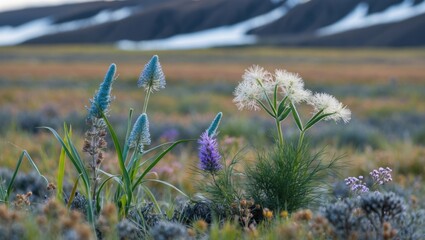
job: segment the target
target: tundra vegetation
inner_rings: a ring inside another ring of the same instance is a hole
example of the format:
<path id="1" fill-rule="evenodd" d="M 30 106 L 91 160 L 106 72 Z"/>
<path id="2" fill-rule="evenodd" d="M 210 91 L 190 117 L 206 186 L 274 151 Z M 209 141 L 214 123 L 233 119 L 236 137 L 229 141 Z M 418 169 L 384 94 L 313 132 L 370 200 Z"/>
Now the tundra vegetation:
<path id="1" fill-rule="evenodd" d="M 425 58 L 424 50 L 328 50 L 232 49 L 160 53 L 161 61 L 157 55 L 114 51 L 98 47 L 83 49 L 68 47 L 59 48 L 64 59 L 43 50 L 23 47 L 0 49 L 9 59 L 0 59 L 0 103 L 1 164 L 0 177 L 0 239 L 421 239 L 425 238 L 424 171 L 424 72 L 420 70 Z M 30 62 L 26 60 L 29 55 L 40 62 Z M 65 62 L 72 55 L 76 61 Z M 118 64 L 103 63 L 110 59 Z M 99 80 L 99 74 L 104 74 L 103 82 Z M 136 60 L 138 73 L 133 65 Z"/>

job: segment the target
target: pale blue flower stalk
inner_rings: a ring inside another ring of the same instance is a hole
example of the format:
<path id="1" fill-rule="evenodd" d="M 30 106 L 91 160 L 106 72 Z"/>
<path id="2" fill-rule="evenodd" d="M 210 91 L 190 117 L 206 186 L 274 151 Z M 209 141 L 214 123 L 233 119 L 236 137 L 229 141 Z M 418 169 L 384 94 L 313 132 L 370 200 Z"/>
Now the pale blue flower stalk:
<path id="1" fill-rule="evenodd" d="M 145 66 L 139 78 L 137 83 L 139 88 L 140 87 L 144 87 L 147 93 L 145 99 L 144 105 L 143 112 L 146 112 L 149 99 L 150 93 L 154 91 L 158 91 L 162 88 L 165 88 L 166 83 L 164 74 L 157 55 L 154 55 L 151 59 Z"/>
<path id="2" fill-rule="evenodd" d="M 112 85 L 116 71 L 116 66 L 115 64 L 111 64 L 105 76 L 104 80 L 100 85 L 99 89 L 96 93 L 94 97 L 91 101 L 91 106 L 89 110 L 89 118 L 100 118 L 102 117 L 102 113 L 106 114 L 110 105 L 111 99 L 111 95 Z"/>
<path id="3" fill-rule="evenodd" d="M 127 141 L 130 148 L 137 147 L 139 152 L 142 153 L 143 151 L 144 145 L 150 145 L 151 143 L 149 128 L 149 122 L 146 113 L 142 113 L 137 119 L 135 123 Z"/>
<path id="4" fill-rule="evenodd" d="M 222 116 L 222 112 L 219 112 L 216 116 L 207 130 L 208 134 L 209 137 L 210 135 L 210 137 L 217 134 L 216 133 L 216 132 L 221 120 Z"/>

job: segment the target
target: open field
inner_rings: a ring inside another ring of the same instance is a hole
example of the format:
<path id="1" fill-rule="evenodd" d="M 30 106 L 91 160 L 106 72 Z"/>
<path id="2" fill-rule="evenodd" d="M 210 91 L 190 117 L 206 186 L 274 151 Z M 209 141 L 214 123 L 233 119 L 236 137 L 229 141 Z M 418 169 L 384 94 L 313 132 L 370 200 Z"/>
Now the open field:
<path id="1" fill-rule="evenodd" d="M 118 66 L 118 78 L 114 85 L 113 94 L 116 99 L 113 103 L 111 114 L 125 118 L 130 107 L 135 109 L 136 113 L 141 111 L 144 91 L 135 87 L 137 79 L 146 61 L 154 54 L 158 54 L 167 80 L 167 87 L 154 95 L 149 107 L 153 125 L 157 134 L 161 134 L 161 128 L 179 128 L 186 138 L 188 134 L 198 132 L 190 126 L 204 126 L 216 112 L 222 111 L 224 115 L 222 135 L 242 136 L 251 140 L 250 135 L 267 135 L 268 123 L 264 112 L 239 111 L 232 102 L 233 92 L 245 69 L 255 63 L 271 71 L 280 68 L 299 73 L 306 82 L 306 87 L 316 91 L 324 91 L 334 95 L 352 110 L 354 122 L 346 126 L 330 126 L 338 134 L 332 133 L 323 126 L 322 136 L 329 138 L 326 144 L 335 145 L 340 132 L 342 145 L 358 147 L 387 148 L 390 152 L 393 144 L 408 144 L 416 140 L 424 144 L 425 127 L 423 123 L 425 119 L 425 49 L 392 50 L 382 49 L 301 49 L 249 48 L 202 50 L 191 51 L 135 52 L 120 51 L 109 47 L 86 46 L 50 47 L 32 47 L 13 47 L 0 49 L 0 113 L 3 120 L 1 149 L 10 149 L 9 142 L 26 149 L 39 149 L 39 141 L 22 140 L 37 124 L 46 125 L 50 123 L 60 129 L 64 120 L 76 124 L 75 129 L 84 128 L 84 122 L 79 122 L 86 113 L 85 108 L 102 78 L 109 64 L 113 62 Z M 24 133 L 14 141 L 15 135 L 6 125 L 11 123 L 15 126 L 24 125 Z M 16 157 L 3 150 L 0 156 L 5 164 Z M 27 138 L 49 138 L 30 134 Z M 293 127 L 293 123 L 287 123 L 289 133 Z M 264 128 L 251 129 L 258 124 Z M 308 114 L 310 110 L 304 109 L 303 113 Z M 45 120 L 45 113 L 51 118 Z M 50 159 L 54 156 L 43 156 Z M 3 136 L 8 136 L 7 142 Z"/>
<path id="2" fill-rule="evenodd" d="M 152 94 L 148 109 L 152 140 L 156 143 L 164 142 L 171 130 L 175 131 L 175 137 L 197 139 L 202 131 L 207 127 L 217 112 L 224 112 L 219 137 L 223 150 L 234 153 L 237 149 L 245 148 L 242 162 L 256 161 L 255 149 L 267 148 L 273 141 L 274 124 L 264 111 L 239 111 L 233 102 L 233 92 L 246 68 L 257 64 L 272 72 L 277 68 L 299 73 L 304 80 L 307 88 L 317 92 L 326 92 L 332 94 L 352 110 L 352 121 L 347 124 L 321 123 L 306 136 L 315 150 L 326 146 L 327 156 L 344 155 L 343 161 L 348 167 L 339 170 L 340 181 L 349 176 L 363 175 L 378 167 L 392 167 L 394 182 L 404 187 L 419 188 L 413 191 L 425 191 L 423 184 L 408 185 L 412 183 L 422 183 L 425 169 L 425 49 L 297 49 L 275 48 L 239 48 L 185 51 L 135 52 L 120 51 L 108 46 L 62 46 L 58 47 L 29 46 L 0 48 L 0 167 L 14 168 L 21 151 L 26 148 L 43 173 L 54 182 L 61 147 L 49 132 L 36 128 L 49 125 L 62 134 L 63 121 L 72 124 L 75 146 L 83 146 L 83 134 L 86 129 L 85 119 L 89 102 L 111 63 L 116 63 L 118 77 L 113 86 L 112 94 L 115 98 L 111 107 L 111 121 L 122 139 L 125 133 L 126 121 L 129 108 L 133 108 L 137 117 L 142 111 L 145 90 L 136 87 L 137 79 L 145 64 L 154 54 L 158 54 L 167 82 L 166 88 Z M 161 178 L 174 184 L 190 195 L 196 193 L 196 187 L 192 179 L 194 174 L 191 170 L 197 163 L 197 145 L 192 143 L 178 148 L 161 161 L 154 170 Z M 104 168 L 112 172 L 118 172 L 115 152 L 106 152 Z M 283 124 L 283 133 L 290 139 L 296 139 L 296 124 L 286 120 Z M 301 117 L 308 118 L 311 108 L 300 108 Z M 67 171 L 68 180 L 76 178 L 74 171 Z M 29 171 L 32 167 L 25 162 L 22 170 Z M 417 196 L 422 200 L 425 196 Z"/>
<path id="3" fill-rule="evenodd" d="M 425 49 L 343 49 L 310 49 L 242 48 L 187 51 L 141 52 L 120 51 L 110 47 L 86 46 L 51 47 L 13 47 L 0 49 L 0 112 L 3 124 L 0 128 L 2 137 L 0 159 L 7 166 L 17 155 L 10 154 L 11 143 L 26 149 L 34 149 L 34 155 L 54 160 L 54 156 L 42 155 L 38 139 L 50 139 L 42 134 L 32 135 L 35 126 L 52 124 L 60 129 L 64 120 L 75 124 L 74 128 L 82 130 L 87 106 L 110 63 L 115 62 L 118 67 L 118 79 L 114 85 L 113 94 L 115 98 L 111 112 L 116 118 L 125 118 L 130 107 L 135 109 L 136 113 L 141 111 L 144 91 L 135 87 L 137 79 L 146 61 L 154 54 L 158 54 L 167 80 L 167 87 L 153 96 L 149 109 L 155 134 L 160 134 L 168 128 L 178 128 L 185 137 L 197 137 L 192 134 L 207 123 L 216 112 L 222 111 L 224 115 L 222 134 L 246 137 L 251 144 L 262 144 L 249 136 L 261 134 L 260 141 L 268 134 L 266 116 L 264 112 L 239 111 L 232 102 L 233 92 L 245 69 L 255 63 L 271 71 L 280 68 L 299 73 L 306 82 L 306 87 L 316 91 L 324 91 L 334 95 L 352 110 L 354 120 L 346 126 L 324 125 L 317 138 L 324 136 L 329 139 L 324 143 L 338 146 L 337 140 L 344 146 L 360 147 L 360 151 L 353 154 L 362 155 L 365 147 L 386 149 L 391 152 L 394 144 L 424 143 L 425 128 L 423 124 L 425 120 Z M 291 123 L 287 123 L 289 133 L 295 126 Z M 414 160 L 425 162 L 424 156 Z M 19 134 L 7 127 L 9 123 Z M 308 114 L 310 110 L 304 108 L 303 113 Z M 263 126 L 253 130 L 252 126 Z"/>

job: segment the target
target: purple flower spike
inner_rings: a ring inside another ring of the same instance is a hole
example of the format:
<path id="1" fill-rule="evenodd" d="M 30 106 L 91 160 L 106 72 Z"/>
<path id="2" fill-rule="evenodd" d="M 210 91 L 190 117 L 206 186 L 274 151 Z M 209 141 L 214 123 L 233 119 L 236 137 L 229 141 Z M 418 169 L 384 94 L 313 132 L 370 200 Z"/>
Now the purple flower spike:
<path id="1" fill-rule="evenodd" d="M 222 168 L 222 166 L 220 162 L 221 156 L 218 150 L 218 145 L 217 141 L 214 137 L 216 136 L 214 135 L 210 136 L 208 135 L 208 131 L 206 131 L 200 136 L 202 137 L 198 140 L 199 146 L 200 144 L 199 151 L 199 160 L 200 158 L 199 168 L 204 171 L 214 174 Z"/>

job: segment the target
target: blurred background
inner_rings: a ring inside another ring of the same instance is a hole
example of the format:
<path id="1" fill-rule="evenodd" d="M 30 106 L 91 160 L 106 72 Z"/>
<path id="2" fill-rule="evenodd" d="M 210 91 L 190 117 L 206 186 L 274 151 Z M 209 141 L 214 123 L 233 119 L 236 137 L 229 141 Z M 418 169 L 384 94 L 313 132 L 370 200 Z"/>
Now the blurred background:
<path id="1" fill-rule="evenodd" d="M 58 158 L 59 147 L 51 135 L 36 127 L 47 126 L 60 130 L 65 122 L 73 126 L 76 141 L 81 141 L 85 129 L 86 106 L 100 83 L 110 63 L 117 63 L 119 76 L 114 85 L 111 119 L 123 137 L 129 107 L 134 108 L 137 115 L 141 112 L 145 91 L 136 88 L 136 81 L 145 63 L 155 54 L 159 55 L 167 81 L 167 87 L 151 96 L 148 112 L 151 124 L 151 134 L 155 143 L 182 138 L 197 138 L 218 111 L 222 111 L 224 116 L 219 136 L 226 146 L 262 148 L 273 141 L 273 123 L 264 112 L 239 111 L 232 102 L 234 90 L 246 68 L 256 63 L 272 72 L 277 68 L 299 73 L 308 88 L 316 92 L 326 92 L 334 95 L 352 110 L 352 121 L 348 124 L 323 123 L 309 134 L 309 141 L 319 148 L 326 146 L 330 153 L 340 155 L 352 166 L 350 174 L 369 172 L 375 166 L 389 166 L 401 173 L 417 175 L 425 172 L 425 30 L 425 1 L 419 0 L 225 0 L 160 0 L 92 1 L 40 0 L 36 1 L 0 0 L 0 161 L 2 166 L 13 167 L 22 149 L 27 149 L 43 170 L 52 171 Z M 157 171 L 174 178 L 180 179 L 176 171 L 196 164 L 196 145 L 178 150 L 164 162 Z M 289 121 L 284 123 L 284 131 L 287 137 L 295 136 L 295 124 Z M 311 108 L 302 108 L 302 116 L 305 120 L 310 116 Z M 111 165 L 115 165 L 112 152 Z"/>

